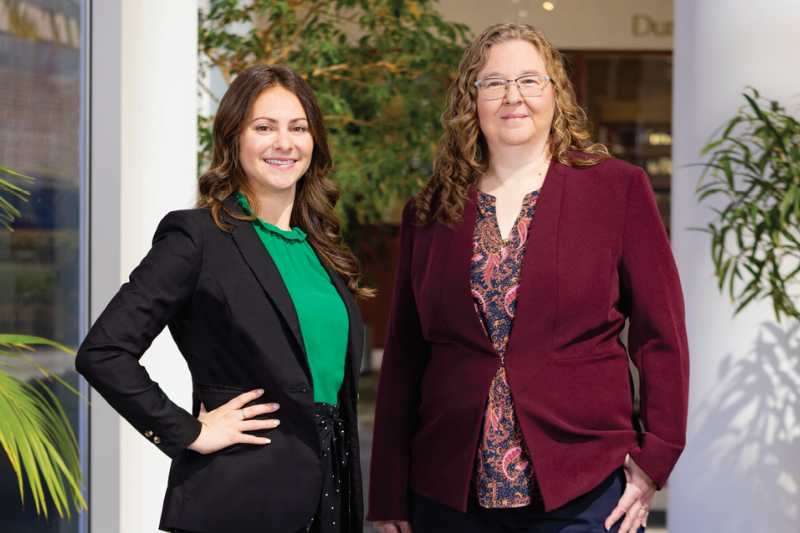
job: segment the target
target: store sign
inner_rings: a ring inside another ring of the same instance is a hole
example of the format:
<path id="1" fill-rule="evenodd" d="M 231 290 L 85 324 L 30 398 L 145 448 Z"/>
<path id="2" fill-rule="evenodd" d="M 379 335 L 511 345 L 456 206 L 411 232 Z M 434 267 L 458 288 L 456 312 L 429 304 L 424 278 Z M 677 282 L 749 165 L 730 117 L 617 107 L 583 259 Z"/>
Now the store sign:
<path id="1" fill-rule="evenodd" d="M 632 33 L 634 37 L 673 37 L 673 27 L 674 23 L 672 20 L 658 21 L 654 20 L 651 16 L 644 14 L 634 14 L 632 18 Z"/>

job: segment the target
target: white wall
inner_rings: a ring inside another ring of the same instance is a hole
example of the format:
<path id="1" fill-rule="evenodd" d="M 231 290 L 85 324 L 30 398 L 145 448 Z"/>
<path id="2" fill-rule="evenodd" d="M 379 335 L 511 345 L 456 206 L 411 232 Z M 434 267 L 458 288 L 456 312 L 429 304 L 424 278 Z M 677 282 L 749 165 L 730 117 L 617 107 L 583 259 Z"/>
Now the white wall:
<path id="1" fill-rule="evenodd" d="M 197 0 L 106 0 L 92 3 L 92 94 L 91 222 L 91 317 L 93 321 L 147 251 L 158 222 L 168 211 L 192 207 L 196 192 Z M 90 527 L 93 533 L 157 532 L 170 460 L 109 408 L 99 395 L 93 393 L 91 415 Z M 191 386 L 188 370 L 167 332 L 158 338 L 142 360 L 151 376 L 179 405 L 190 408 Z"/>
<path id="2" fill-rule="evenodd" d="M 740 0 L 675 0 L 675 24 L 673 130 L 672 240 L 685 291 L 691 356 L 690 421 L 687 447 L 669 483 L 668 532 L 785 533 L 800 531 L 800 336 L 797 323 L 777 326 L 768 301 L 733 317 L 733 305 L 717 291 L 710 255 L 710 237 L 686 228 L 704 226 L 713 218 L 707 202 L 698 206 L 694 192 L 700 169 L 685 167 L 700 160 L 699 151 L 717 128 L 734 115 L 738 107 L 745 102 L 741 94 L 749 84 L 755 87 L 767 98 L 778 100 L 799 116 L 800 72 L 800 3 L 796 0 L 771 0 L 763 2 Z"/>

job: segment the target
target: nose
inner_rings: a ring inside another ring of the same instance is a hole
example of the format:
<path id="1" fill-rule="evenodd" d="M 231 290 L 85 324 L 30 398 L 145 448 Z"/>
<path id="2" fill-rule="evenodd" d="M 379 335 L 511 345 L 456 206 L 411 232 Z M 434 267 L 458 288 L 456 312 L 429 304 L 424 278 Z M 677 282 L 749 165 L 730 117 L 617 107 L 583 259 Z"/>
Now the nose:
<path id="1" fill-rule="evenodd" d="M 523 101 L 523 97 L 520 92 L 519 87 L 516 82 L 508 82 L 508 85 L 504 99 L 506 104 L 515 105 Z"/>
<path id="2" fill-rule="evenodd" d="M 287 129 L 279 129 L 278 134 L 275 138 L 274 148 L 281 150 L 291 150 L 292 148 L 290 133 Z"/>

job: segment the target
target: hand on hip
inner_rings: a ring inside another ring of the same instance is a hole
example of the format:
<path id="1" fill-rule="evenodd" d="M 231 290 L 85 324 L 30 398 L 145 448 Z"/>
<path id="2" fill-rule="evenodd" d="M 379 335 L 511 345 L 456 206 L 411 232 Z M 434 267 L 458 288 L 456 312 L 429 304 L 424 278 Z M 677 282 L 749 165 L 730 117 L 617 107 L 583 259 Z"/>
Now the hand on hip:
<path id="1" fill-rule="evenodd" d="M 249 407 L 243 407 L 248 403 L 258 398 L 264 393 L 263 389 L 258 389 L 240 395 L 209 413 L 202 404 L 198 419 L 202 424 L 201 434 L 188 448 L 203 454 L 207 454 L 215 452 L 237 443 L 256 444 L 264 445 L 270 443 L 270 439 L 247 434 L 243 432 L 276 428 L 280 423 L 278 419 L 262 420 L 251 420 L 256 416 L 277 411 L 280 405 L 274 403 L 253 405 Z"/>
<path id="2" fill-rule="evenodd" d="M 625 490 L 617 506 L 605 522 L 605 527 L 608 531 L 619 519 L 626 516 L 620 528 L 619 533 L 636 533 L 640 527 L 646 527 L 651 503 L 657 489 L 656 485 L 648 475 L 640 468 L 635 463 L 631 457 L 627 454 L 623 467 L 627 482 Z"/>

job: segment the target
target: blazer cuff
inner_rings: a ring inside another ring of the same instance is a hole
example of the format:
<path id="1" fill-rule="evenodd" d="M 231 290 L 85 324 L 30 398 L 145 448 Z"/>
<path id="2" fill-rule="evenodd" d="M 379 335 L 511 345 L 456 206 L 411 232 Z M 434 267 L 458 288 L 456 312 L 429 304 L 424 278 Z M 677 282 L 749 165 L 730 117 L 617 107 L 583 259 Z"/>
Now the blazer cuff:
<path id="1" fill-rule="evenodd" d="M 151 419 L 147 421 L 137 422 L 134 426 L 137 431 L 172 459 L 176 457 L 197 439 L 202 429 L 202 423 L 190 414 L 176 406 L 175 412 L 168 422 L 155 423 L 156 419 Z"/>
<path id="2" fill-rule="evenodd" d="M 393 498 L 393 505 L 377 505 L 373 506 L 372 502 L 370 501 L 369 509 L 365 519 L 371 522 L 382 521 L 409 521 L 408 504 L 408 491 L 405 491 L 402 497 Z"/>
<path id="3" fill-rule="evenodd" d="M 393 475 L 384 471 L 384 469 L 376 468 L 373 462 L 370 474 L 372 474 L 372 468 L 380 472 L 378 477 L 371 477 L 370 491 L 368 500 L 369 504 L 366 519 L 372 522 L 378 521 L 409 520 L 409 507 L 408 503 L 411 490 L 408 483 L 382 483 L 378 480 L 408 479 L 408 470 L 398 472 Z"/>
<path id="4" fill-rule="evenodd" d="M 680 455 L 683 450 L 683 446 L 678 446 L 670 444 L 654 435 L 653 433 L 647 432 L 643 434 L 642 444 L 630 450 L 629 453 L 634 462 L 655 482 L 659 490 L 663 488 Z"/>

